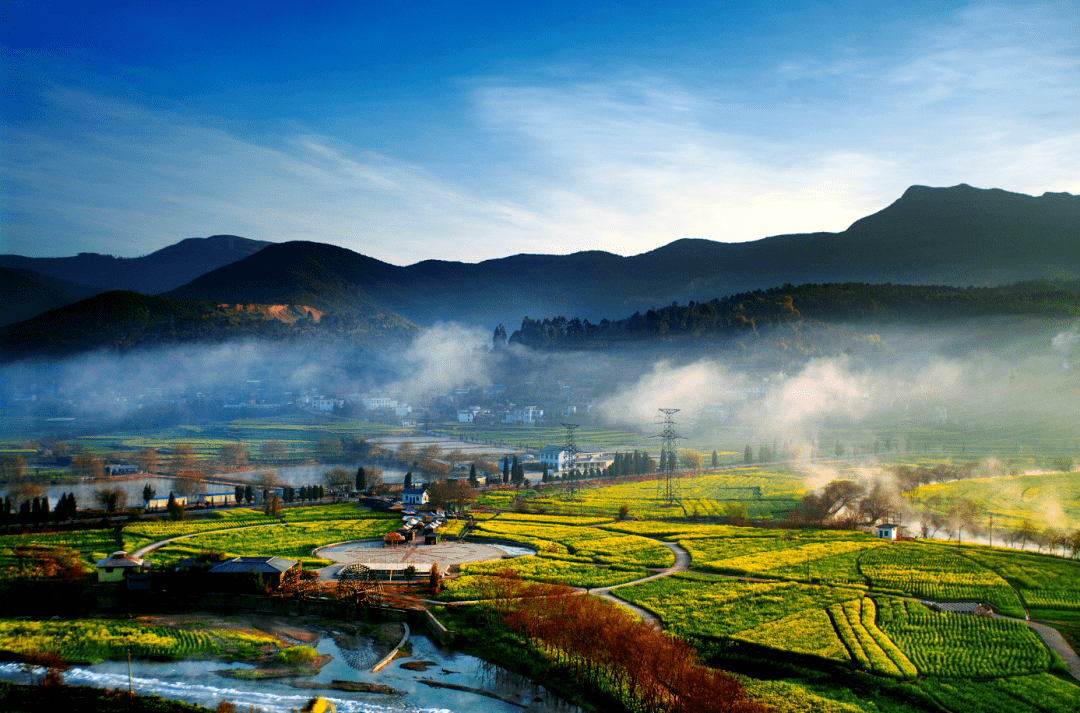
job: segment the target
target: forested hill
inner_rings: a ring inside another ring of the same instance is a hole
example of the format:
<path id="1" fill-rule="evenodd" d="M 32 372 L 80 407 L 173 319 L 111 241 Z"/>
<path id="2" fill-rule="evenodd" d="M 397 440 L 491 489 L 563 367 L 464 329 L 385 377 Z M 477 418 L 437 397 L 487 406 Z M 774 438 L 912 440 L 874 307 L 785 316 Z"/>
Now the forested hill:
<path id="1" fill-rule="evenodd" d="M 509 341 L 536 348 L 565 348 L 608 341 L 660 339 L 678 335 L 705 338 L 751 334 L 770 326 L 810 327 L 816 324 L 843 324 L 937 323 L 954 319 L 999 315 L 1080 316 L 1080 282 L 1050 282 L 1040 281 L 990 288 L 850 283 L 808 284 L 745 292 L 709 301 L 659 307 L 615 321 L 604 319 L 598 324 L 576 318 L 557 317 L 541 319 L 524 318 L 520 329 L 509 336 Z"/>
<path id="2" fill-rule="evenodd" d="M 182 344 L 208 344 L 243 338 L 256 338 L 278 342 L 381 345 L 400 344 L 414 337 L 418 327 L 399 316 L 376 308 L 329 314 L 302 304 L 228 304 L 164 299 L 126 291 L 110 291 L 15 324 L 0 327 L 0 362 L 28 357 L 59 356 L 98 349 L 114 352 Z"/>

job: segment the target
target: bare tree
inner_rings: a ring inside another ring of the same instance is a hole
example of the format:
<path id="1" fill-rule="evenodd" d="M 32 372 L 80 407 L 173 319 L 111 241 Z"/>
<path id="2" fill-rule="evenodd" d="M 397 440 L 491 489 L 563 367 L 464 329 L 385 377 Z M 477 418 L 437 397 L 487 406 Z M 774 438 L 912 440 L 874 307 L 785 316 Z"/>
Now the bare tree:
<path id="1" fill-rule="evenodd" d="M 873 525 L 887 517 L 889 512 L 892 508 L 892 499 L 888 487 L 878 480 L 873 486 L 870 491 L 859 503 L 859 519 L 864 524 Z"/>
<path id="2" fill-rule="evenodd" d="M 192 498 L 197 496 L 205 491 L 205 486 L 202 474 L 194 470 L 181 471 L 174 480 L 176 493 Z"/>
<path id="3" fill-rule="evenodd" d="M 219 460 L 220 465 L 223 469 L 236 470 L 245 469 L 248 464 L 249 454 L 247 448 L 243 443 L 238 441 L 234 443 L 226 443 L 222 445 L 220 449 Z"/>
<path id="4" fill-rule="evenodd" d="M 455 481 L 440 482 L 433 485 L 428 489 L 429 497 L 432 503 L 438 507 L 460 509 L 474 501 L 477 496 L 477 491 L 465 480 L 453 480 Z"/>
<path id="5" fill-rule="evenodd" d="M 93 479 L 103 477 L 104 473 L 104 467 L 100 460 L 87 450 L 75 456 L 72 461 L 72 468 L 76 475 L 80 477 Z"/>
<path id="6" fill-rule="evenodd" d="M 331 492 L 340 493 L 349 491 L 354 483 L 354 474 L 345 468 L 338 466 L 324 472 L 324 481 Z"/>
<path id="7" fill-rule="evenodd" d="M 154 471 L 157 467 L 158 457 L 156 450 L 152 448 L 143 448 L 135 455 L 135 460 L 141 471 L 149 473 Z"/>
<path id="8" fill-rule="evenodd" d="M 127 494 L 122 488 L 106 488 L 96 491 L 95 496 L 96 500 L 108 514 L 112 514 L 120 510 L 123 510 L 127 502 Z"/>
<path id="9" fill-rule="evenodd" d="M 189 444 L 178 444 L 171 449 L 170 470 L 173 474 L 178 474 L 182 471 L 190 471 L 195 469 L 196 465 L 194 454 L 194 448 Z"/>
<path id="10" fill-rule="evenodd" d="M 285 454 L 285 448 L 278 440 L 270 440 L 262 443 L 260 447 L 260 454 L 262 459 L 266 462 L 276 465 L 283 461 Z"/>
<path id="11" fill-rule="evenodd" d="M 24 458 L 17 454 L 4 454 L 0 459 L 0 478 L 10 481 L 22 478 L 25 470 L 26 462 Z"/>

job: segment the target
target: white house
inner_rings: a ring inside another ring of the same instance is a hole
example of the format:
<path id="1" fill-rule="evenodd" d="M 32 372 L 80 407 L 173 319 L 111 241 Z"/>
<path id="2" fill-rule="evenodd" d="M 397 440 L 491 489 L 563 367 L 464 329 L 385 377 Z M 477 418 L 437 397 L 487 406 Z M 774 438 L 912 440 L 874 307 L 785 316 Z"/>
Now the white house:
<path id="1" fill-rule="evenodd" d="M 473 406 L 465 409 L 459 409 L 457 412 L 457 419 L 459 423 L 474 423 L 476 416 L 483 410 L 478 406 Z"/>
<path id="2" fill-rule="evenodd" d="M 882 539 L 897 540 L 900 534 L 901 526 L 897 524 L 886 524 L 877 525 L 877 536 Z"/>
<path id="3" fill-rule="evenodd" d="M 518 423 L 532 425 L 543 417 L 544 411 L 534 406 L 525 407 L 508 410 L 505 417 L 505 423 Z"/>
<path id="4" fill-rule="evenodd" d="M 367 411 L 391 408 L 396 408 L 398 404 L 396 400 L 388 397 L 366 397 L 361 401 Z"/>
<path id="5" fill-rule="evenodd" d="M 406 505 L 423 505 L 429 503 L 430 499 L 427 492 L 426 488 L 405 488 L 402 492 L 402 503 Z"/>
<path id="6" fill-rule="evenodd" d="M 539 459 L 541 463 L 546 464 L 551 471 L 556 472 L 560 472 L 567 468 L 569 460 L 569 453 L 561 446 L 549 445 L 541 449 L 539 453 Z"/>

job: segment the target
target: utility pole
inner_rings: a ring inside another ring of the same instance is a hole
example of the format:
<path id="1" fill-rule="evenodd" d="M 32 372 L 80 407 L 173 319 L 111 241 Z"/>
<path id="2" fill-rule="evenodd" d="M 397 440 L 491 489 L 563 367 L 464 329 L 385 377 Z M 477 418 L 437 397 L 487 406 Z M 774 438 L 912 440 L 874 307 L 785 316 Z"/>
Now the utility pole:
<path id="1" fill-rule="evenodd" d="M 989 546 L 993 548 L 993 523 L 992 512 L 989 515 Z"/>

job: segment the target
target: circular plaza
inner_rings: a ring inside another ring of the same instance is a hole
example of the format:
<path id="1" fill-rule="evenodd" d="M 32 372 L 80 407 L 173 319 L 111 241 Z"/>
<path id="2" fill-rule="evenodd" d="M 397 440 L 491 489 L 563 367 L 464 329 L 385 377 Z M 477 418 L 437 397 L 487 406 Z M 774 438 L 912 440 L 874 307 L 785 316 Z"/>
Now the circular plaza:
<path id="1" fill-rule="evenodd" d="M 328 545 L 314 550 L 313 556 L 335 562 L 322 570 L 331 578 L 344 566 L 355 564 L 363 565 L 385 578 L 393 578 L 411 568 L 418 574 L 427 574 L 433 564 L 437 564 L 440 571 L 446 573 L 464 563 L 490 561 L 512 556 L 505 551 L 494 546 L 464 541 L 443 542 L 429 545 L 397 545 L 385 546 L 379 540 L 363 540 Z"/>

